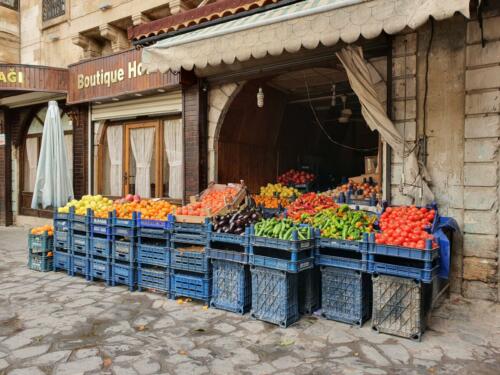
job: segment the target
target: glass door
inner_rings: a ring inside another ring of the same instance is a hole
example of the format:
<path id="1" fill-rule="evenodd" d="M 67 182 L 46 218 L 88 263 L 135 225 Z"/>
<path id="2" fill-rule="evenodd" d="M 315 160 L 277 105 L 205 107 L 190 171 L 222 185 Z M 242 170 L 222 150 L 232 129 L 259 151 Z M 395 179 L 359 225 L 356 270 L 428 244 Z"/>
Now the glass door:
<path id="1" fill-rule="evenodd" d="M 142 198 L 163 197 L 163 170 L 162 166 L 163 162 L 163 141 L 162 128 L 159 120 L 128 123 L 125 127 L 124 161 L 123 176 L 123 185 L 124 195 L 131 194 L 138 195 Z"/>

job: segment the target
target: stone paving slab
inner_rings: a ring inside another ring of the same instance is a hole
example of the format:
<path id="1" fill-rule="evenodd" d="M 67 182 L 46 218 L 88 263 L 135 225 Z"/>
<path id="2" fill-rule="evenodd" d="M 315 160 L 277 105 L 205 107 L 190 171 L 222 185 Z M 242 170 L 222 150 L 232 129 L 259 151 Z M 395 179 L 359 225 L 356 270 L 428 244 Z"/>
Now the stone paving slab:
<path id="1" fill-rule="evenodd" d="M 126 287 L 107 287 L 102 283 L 90 283 L 78 277 L 70 277 L 60 272 L 39 273 L 27 269 L 26 228 L 0 228 L 0 374 L 54 375 L 99 374 L 177 374 L 181 375 L 224 374 L 260 375 L 343 374 L 500 374 L 500 305 L 481 301 L 470 301 L 454 296 L 433 312 L 431 323 L 421 343 L 373 332 L 369 323 L 359 328 L 314 317 L 305 317 L 291 327 L 284 329 L 243 316 L 207 308 L 197 303 L 179 304 L 160 295 L 141 292 L 129 292 Z"/>

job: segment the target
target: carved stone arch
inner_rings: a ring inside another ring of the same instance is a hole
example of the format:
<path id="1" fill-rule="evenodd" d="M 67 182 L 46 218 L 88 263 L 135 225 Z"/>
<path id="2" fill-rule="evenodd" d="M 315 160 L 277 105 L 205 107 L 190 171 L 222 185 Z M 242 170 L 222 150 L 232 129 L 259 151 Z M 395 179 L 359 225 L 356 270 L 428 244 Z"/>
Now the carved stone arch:
<path id="1" fill-rule="evenodd" d="M 219 135 L 226 115 L 234 99 L 239 93 L 247 81 L 241 81 L 236 83 L 229 83 L 212 86 L 209 91 L 208 100 L 208 135 L 207 139 L 208 145 L 208 181 L 217 181 L 217 156 Z"/>

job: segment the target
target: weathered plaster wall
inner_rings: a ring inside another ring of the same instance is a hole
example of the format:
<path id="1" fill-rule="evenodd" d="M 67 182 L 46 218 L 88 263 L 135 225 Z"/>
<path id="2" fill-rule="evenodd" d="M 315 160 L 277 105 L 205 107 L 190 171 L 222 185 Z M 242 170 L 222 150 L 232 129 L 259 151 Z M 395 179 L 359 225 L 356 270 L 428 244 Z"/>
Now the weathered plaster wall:
<path id="1" fill-rule="evenodd" d="M 6 7 L 0 6 L 0 63 L 19 63 L 20 56 L 19 55 L 19 13 Z"/>

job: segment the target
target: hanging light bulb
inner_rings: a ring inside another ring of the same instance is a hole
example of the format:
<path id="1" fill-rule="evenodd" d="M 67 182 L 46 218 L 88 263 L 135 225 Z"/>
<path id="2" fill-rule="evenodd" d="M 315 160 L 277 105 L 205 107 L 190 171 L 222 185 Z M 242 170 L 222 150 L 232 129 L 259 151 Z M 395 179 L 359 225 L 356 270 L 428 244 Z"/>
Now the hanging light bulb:
<path id="1" fill-rule="evenodd" d="M 332 84 L 332 91 L 331 106 L 334 107 L 335 107 L 336 103 L 336 85 L 334 84 Z"/>
<path id="2" fill-rule="evenodd" d="M 342 124 L 345 124 L 349 122 L 349 119 L 352 114 L 352 110 L 351 112 L 350 109 L 346 109 L 346 105 L 347 97 L 346 95 L 340 95 L 341 100 L 343 104 L 343 108 L 341 112 L 341 116 L 338 118 L 338 122 Z"/>
<path id="3" fill-rule="evenodd" d="M 262 87 L 259 87 L 257 95 L 257 105 L 260 109 L 261 108 L 264 106 L 264 93 L 262 89 Z"/>

